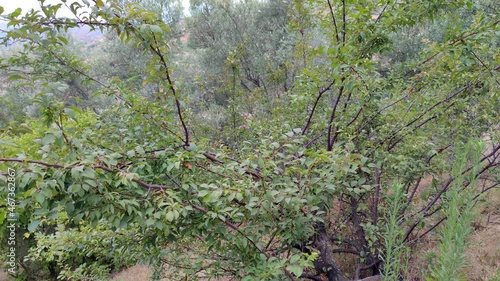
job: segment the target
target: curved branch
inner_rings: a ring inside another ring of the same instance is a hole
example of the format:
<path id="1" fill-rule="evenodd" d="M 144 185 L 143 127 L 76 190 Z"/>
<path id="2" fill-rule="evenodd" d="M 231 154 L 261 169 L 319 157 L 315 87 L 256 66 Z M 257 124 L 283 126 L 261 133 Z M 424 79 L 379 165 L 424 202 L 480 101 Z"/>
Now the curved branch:
<path id="1" fill-rule="evenodd" d="M 329 85 L 325 87 L 320 91 L 319 92 L 317 96 L 312 109 L 310 113 L 307 121 L 305 126 L 302 131 L 302 135 L 306 135 L 305 134 L 309 128 L 311 121 L 312 118 L 314 114 L 319 101 L 324 93 L 328 91 L 332 87 L 335 82 L 335 78 Z"/>
<path id="2" fill-rule="evenodd" d="M 332 110 L 332 111 L 328 125 L 327 142 L 327 151 L 331 151 L 332 149 L 333 143 L 333 139 L 331 135 L 332 133 L 333 126 L 333 122 L 335 118 L 337 108 L 339 104 L 344 91 L 344 85 L 342 85 L 339 90 L 338 94 L 337 99 Z M 345 81 L 345 77 L 343 77 L 341 82 L 343 83 Z"/>
<path id="3" fill-rule="evenodd" d="M 183 116 L 181 107 L 179 99 L 172 79 L 169 72 L 169 68 L 164 56 L 160 50 L 158 46 L 159 45 L 156 36 L 153 36 L 155 43 L 156 47 L 151 44 L 149 44 L 149 45 L 151 49 L 159 58 L 163 66 L 164 67 L 169 89 L 171 90 L 174 97 L 178 116 L 183 128 L 184 132 L 184 144 L 189 147 L 189 132 Z"/>
<path id="4" fill-rule="evenodd" d="M 332 5 L 330 0 L 327 0 L 330 12 L 333 22 L 335 30 L 335 35 L 337 43 L 340 41 L 338 33 L 338 29 L 334 13 Z"/>

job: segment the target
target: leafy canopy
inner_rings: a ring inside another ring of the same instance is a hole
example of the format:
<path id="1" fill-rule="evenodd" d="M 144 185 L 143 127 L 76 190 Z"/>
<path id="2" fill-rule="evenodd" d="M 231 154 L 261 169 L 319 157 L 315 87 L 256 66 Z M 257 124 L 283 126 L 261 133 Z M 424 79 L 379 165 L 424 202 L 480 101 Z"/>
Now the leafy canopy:
<path id="1" fill-rule="evenodd" d="M 498 185 L 498 97 L 498 16 L 468 1 L 290 1 L 192 1 L 188 47 L 177 40 L 177 14 L 168 5 L 158 10 L 156 1 L 95 1 L 42 3 L 42 10 L 24 12 L 20 9 L 0 16 L 9 23 L 2 33 L 3 42 L 18 51 L 0 59 L 0 67 L 8 73 L 8 79 L 20 90 L 31 89 L 38 114 L 20 121 L 26 130 L 14 129 L 16 123 L 2 129 L 2 169 L 15 168 L 18 223 L 35 244 L 28 257 L 34 261 L 56 262 L 61 278 L 103 277 L 110 265 L 89 261 L 87 269 L 71 263 L 48 246 L 73 230 L 79 239 L 71 244 L 89 251 L 97 237 L 108 238 L 132 232 L 133 238 L 113 239 L 106 247 L 121 247 L 117 253 L 150 263 L 160 273 L 165 265 L 176 269 L 175 275 L 190 279 L 206 277 L 232 276 L 245 280 L 282 280 L 325 276 L 332 281 L 382 272 L 387 252 L 413 244 L 441 224 L 443 201 L 457 177 L 452 168 L 454 145 L 487 136 L 491 141 L 479 163 L 462 166 L 461 172 L 475 178 L 488 175 L 492 188 Z M 109 59 L 130 68 L 127 72 L 93 62 L 71 48 L 68 32 L 81 26 L 104 32 L 122 54 Z M 402 41 L 412 29 L 438 22 L 445 30 L 440 38 L 423 38 L 422 48 L 409 52 Z M 61 97 L 74 90 L 90 103 L 68 105 Z M 356 267 L 338 266 L 336 253 L 354 255 Z M 76 17 L 58 18 L 57 11 L 67 6 Z M 420 187 L 423 177 L 434 176 L 433 186 Z M 128 52 L 142 65 L 135 69 L 127 59 Z M 7 210 L 0 210 L 0 223 L 5 227 Z M 474 191 L 471 182 L 459 182 L 463 189 Z M 99 248 L 89 256 L 101 257 L 106 251 Z M 110 263 L 131 264 L 108 256 Z M 399 51 L 404 52 L 405 59 L 395 60 Z M 398 246 L 386 241 L 397 236 Z M 456 11 L 468 15 L 464 18 L 453 16 Z M 49 227 L 67 216 L 56 229 Z M 398 188 L 395 194 L 388 191 L 390 185 Z M 76 268 L 79 275 L 67 275 Z M 3 199 L 9 191 L 2 187 Z"/>

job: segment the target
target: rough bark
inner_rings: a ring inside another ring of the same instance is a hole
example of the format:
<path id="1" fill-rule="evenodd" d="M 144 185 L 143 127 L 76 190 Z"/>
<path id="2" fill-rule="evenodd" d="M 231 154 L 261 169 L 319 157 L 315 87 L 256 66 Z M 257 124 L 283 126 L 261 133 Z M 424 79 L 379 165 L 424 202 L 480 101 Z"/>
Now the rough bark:
<path id="1" fill-rule="evenodd" d="M 318 223 L 316 235 L 313 242 L 313 246 L 320 252 L 318 257 L 314 264 L 316 271 L 325 273 L 329 281 L 348 281 L 348 279 L 342 275 L 334 259 L 333 254 L 334 247 L 326 231 L 325 227 L 323 223 Z"/>

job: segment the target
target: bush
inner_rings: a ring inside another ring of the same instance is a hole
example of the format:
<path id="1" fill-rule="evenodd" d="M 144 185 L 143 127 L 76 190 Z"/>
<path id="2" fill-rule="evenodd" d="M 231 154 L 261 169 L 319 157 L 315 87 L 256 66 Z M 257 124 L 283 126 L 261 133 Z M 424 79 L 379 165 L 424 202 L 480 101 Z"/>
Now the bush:
<path id="1" fill-rule="evenodd" d="M 104 222 L 100 222 L 95 226 L 83 223 L 79 226 L 74 228 L 67 228 L 63 223 L 59 223 L 56 228 L 54 233 L 46 234 L 39 232 L 35 234 L 36 247 L 31 248 L 25 259 L 26 261 L 37 262 L 43 264 L 45 269 L 51 271 L 52 276 L 56 275 L 57 279 L 68 280 L 108 280 L 111 272 L 122 268 L 131 266 L 137 263 L 138 259 L 138 254 L 142 250 L 137 242 L 142 236 L 138 234 L 132 229 L 115 231 L 110 228 L 108 224 Z"/>

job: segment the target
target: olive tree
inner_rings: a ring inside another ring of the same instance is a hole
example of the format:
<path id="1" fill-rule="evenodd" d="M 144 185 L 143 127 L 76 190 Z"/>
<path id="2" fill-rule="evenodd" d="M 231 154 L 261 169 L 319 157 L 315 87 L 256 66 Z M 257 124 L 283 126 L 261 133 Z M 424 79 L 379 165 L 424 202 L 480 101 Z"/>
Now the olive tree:
<path id="1" fill-rule="evenodd" d="M 89 13 L 77 2 L 68 4 L 76 18 L 59 19 L 54 14 L 62 6 L 43 4 L 43 12 L 31 11 L 22 15 L 20 10 L 2 16 L 13 27 L 4 34 L 5 43 L 17 42 L 25 47 L 18 55 L 1 61 L 1 68 L 31 60 L 33 51 L 45 54 L 43 62 L 34 66 L 37 70 L 49 65 L 59 71 L 68 71 L 91 83 L 100 81 L 97 93 L 115 98 L 115 102 L 101 113 L 68 106 L 54 99 L 54 83 L 46 83 L 35 100 L 41 107 L 41 120 L 30 120 L 31 132 L 20 136 L 5 134 L 2 144 L 2 168 L 15 169 L 18 224 L 31 233 L 39 232 L 62 216 L 68 216 L 68 226 L 83 224 L 99 226 L 105 221 L 112 230 L 135 230 L 143 251 L 123 251 L 160 268 L 167 265 L 184 279 L 230 276 L 243 280 L 320 280 L 323 275 L 329 280 L 344 280 L 377 274 L 383 271 L 387 251 L 385 237 L 390 209 L 398 211 L 398 241 L 409 247 L 439 226 L 446 218 L 445 198 L 462 191 L 472 192 L 469 202 L 498 185 L 499 145 L 495 122 L 498 118 L 498 48 L 492 48 L 499 21 L 492 14 L 477 13 L 468 25 L 456 19 L 442 42 L 428 42 L 417 58 L 380 74 L 381 62 L 376 59 L 390 52 L 390 34 L 403 28 L 445 16 L 454 11 L 467 8 L 467 1 L 394 1 L 294 1 L 287 9 L 289 34 L 294 38 L 288 61 L 299 66 L 292 85 L 279 95 L 269 97 L 273 102 L 266 113 L 246 120 L 244 137 L 228 146 L 212 142 L 218 135 L 196 131 L 195 113 L 189 106 L 188 92 L 175 81 L 176 66 L 170 46 L 169 25 L 164 18 L 136 4 L 124 6 L 114 2 L 95 0 Z M 137 94 L 130 84 L 118 78 L 102 81 L 90 75 L 84 61 L 61 55 L 67 41 L 61 32 L 81 25 L 116 33 L 124 41 L 147 54 L 145 83 L 157 84 L 151 99 Z M 459 171 L 453 171 L 454 147 L 469 140 L 486 136 L 493 140 L 476 164 L 464 162 Z M 25 81 L 49 79 L 12 69 L 14 77 Z M 486 186 L 478 190 L 471 179 L 454 186 L 459 174 L 472 179 L 484 179 Z M 355 267 L 340 266 L 338 255 L 354 255 Z M 236 8 L 214 0 L 215 7 L 206 7 L 208 12 Z M 422 179 L 430 175 L 435 178 L 431 187 L 420 187 Z M 236 59 L 239 66 L 251 51 L 245 49 Z M 396 200 L 390 186 L 401 186 Z M 260 81 L 268 81 L 265 73 L 259 73 Z M 241 76 L 237 76 L 242 84 L 251 77 Z M 242 114 L 235 99 L 234 112 Z M 229 61 L 232 53 L 219 53 Z M 386 200 L 400 204 L 395 210 Z M 136 245 L 124 244 L 124 248 L 135 249 Z M 226 85 L 215 85 L 231 92 Z"/>

